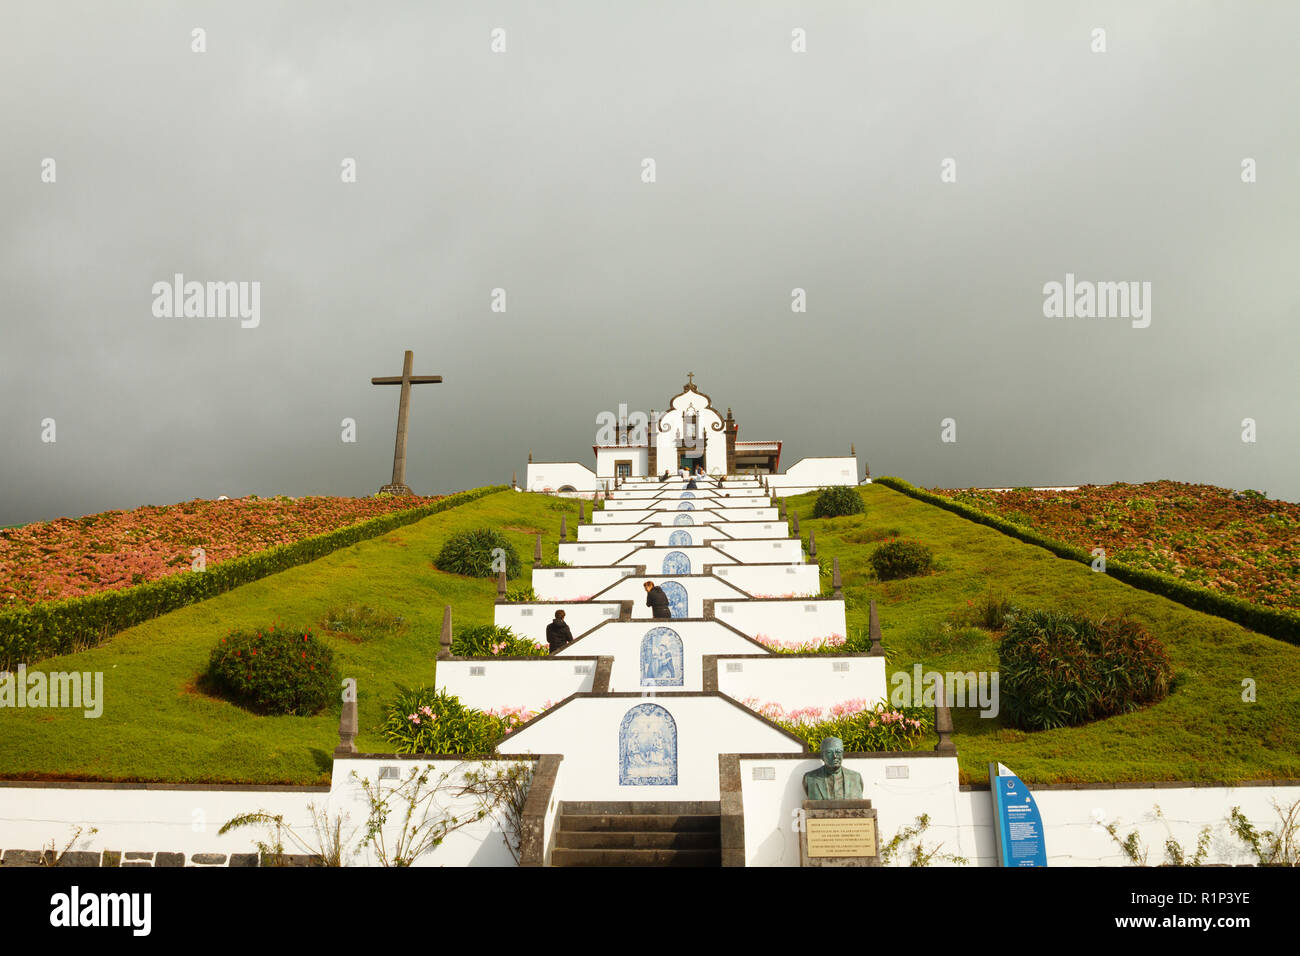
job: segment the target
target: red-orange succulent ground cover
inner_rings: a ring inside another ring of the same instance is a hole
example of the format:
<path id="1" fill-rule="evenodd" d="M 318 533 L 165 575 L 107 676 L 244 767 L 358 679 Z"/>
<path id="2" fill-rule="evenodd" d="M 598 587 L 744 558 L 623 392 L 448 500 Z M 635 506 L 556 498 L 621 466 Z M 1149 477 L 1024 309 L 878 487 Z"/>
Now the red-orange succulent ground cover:
<path id="1" fill-rule="evenodd" d="M 207 566 L 348 526 L 387 513 L 423 506 L 439 499 L 419 496 L 354 498 L 317 496 L 297 498 L 253 496 L 219 501 L 201 499 L 168 506 L 146 506 L 129 511 L 113 511 L 72 519 L 67 518 L 0 530 L 0 604 L 33 603 L 128 587 L 190 569 L 196 548 L 202 548 Z"/>
<path id="2" fill-rule="evenodd" d="M 1027 488 L 998 492 L 974 489 L 935 489 L 931 491 L 1084 549 L 1104 548 L 1107 559 L 1162 573 L 1269 607 L 1300 609 L 1300 504 L 1268 499 L 1255 491 L 1238 492 L 1210 485 L 1161 481 L 1138 484 L 1119 483 L 1084 487 L 1072 492 L 1036 492 Z"/>

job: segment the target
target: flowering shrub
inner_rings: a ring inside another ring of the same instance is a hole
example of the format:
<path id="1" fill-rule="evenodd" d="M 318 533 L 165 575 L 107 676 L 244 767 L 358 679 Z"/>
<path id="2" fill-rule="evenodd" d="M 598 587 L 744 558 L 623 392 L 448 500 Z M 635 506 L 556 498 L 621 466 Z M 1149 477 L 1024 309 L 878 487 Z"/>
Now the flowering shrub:
<path id="1" fill-rule="evenodd" d="M 185 573 L 164 572 L 163 577 L 132 586 L 26 605 L 14 595 L 0 607 L 0 669 L 93 645 L 116 632 L 162 614 L 331 553 L 339 549 L 504 489 L 497 485 L 464 492 L 427 503 L 411 508 L 409 497 L 396 498 L 387 513 L 323 533 L 212 563 L 213 556 L 222 554 L 219 545 L 210 550 L 206 571 Z M 203 502 L 198 505 L 234 505 L 234 510 L 219 512 L 231 520 L 220 529 L 220 541 L 239 536 L 239 528 L 261 503 L 246 498 L 239 502 Z M 13 577 L 15 565 L 4 544 L 22 540 L 30 527 L 0 531 L 0 582 L 6 583 Z M 58 564 L 64 548 L 50 543 L 23 560 Z M 122 533 L 133 549 L 149 538 L 148 529 L 127 529 Z M 275 503 L 278 508 L 305 507 L 318 499 L 282 500 Z M 204 540 L 192 538 L 183 541 L 187 560 L 191 541 Z M 79 544 L 66 547 L 70 551 L 82 550 Z M 360 499 L 373 508 L 374 499 Z M 19 561 L 21 579 L 26 564 Z M 247 512 L 238 509 L 247 504 Z"/>
<path id="2" fill-rule="evenodd" d="M 381 726 L 381 734 L 397 753 L 462 754 L 488 754 L 493 752 L 497 743 L 516 721 L 509 717 L 484 712 L 465 706 L 457 697 L 427 686 L 412 688 L 398 687 L 396 695 Z"/>
<path id="3" fill-rule="evenodd" d="M 434 563 L 440 571 L 475 577 L 494 577 L 498 573 L 496 557 L 501 556 L 504 560 L 504 569 L 509 579 L 520 577 L 522 564 L 514 546 L 502 532 L 489 528 L 480 528 L 455 533 L 445 542 Z"/>
<path id="4" fill-rule="evenodd" d="M 212 652 L 206 677 L 212 687 L 234 701 L 261 713 L 305 716 L 317 713 L 332 699 L 340 684 L 331 648 L 313 639 L 311 631 L 286 630 L 277 625 L 248 632 L 235 632 L 222 639 Z"/>
<path id="5" fill-rule="evenodd" d="M 1236 566 L 1232 574 L 1218 582 L 1192 583 L 1190 574 L 1168 573 L 1128 564 L 1120 560 L 1107 559 L 1106 574 L 1133 586 L 1166 597 L 1198 611 L 1217 615 L 1251 629 L 1294 644 L 1300 644 L 1300 611 L 1295 609 L 1296 583 L 1300 578 L 1295 556 L 1295 536 L 1292 530 L 1289 539 L 1252 551 L 1233 546 L 1225 548 L 1224 563 Z M 1094 559 L 1090 547 L 1082 547 L 969 504 L 920 489 L 901 479 L 883 476 L 874 482 L 1047 550 L 1061 558 L 1091 564 Z M 1259 592 L 1242 586 L 1239 593 L 1251 595 L 1251 601 L 1223 590 L 1223 581 L 1250 579 L 1252 566 L 1258 569 L 1261 554 L 1267 563 L 1274 554 L 1283 562 L 1274 573 L 1271 569 L 1265 575 L 1271 583 L 1262 587 L 1277 591 L 1280 601 L 1260 604 Z M 1264 515 L 1260 532 L 1272 527 L 1284 532 L 1300 520 L 1285 502 L 1267 501 L 1272 510 Z M 1261 503 L 1254 495 L 1225 493 L 1225 506 L 1236 507 Z M 1194 501 L 1188 496 L 1178 496 L 1172 504 L 1175 509 L 1189 511 Z M 1221 531 L 1249 525 L 1245 518 L 1228 520 L 1220 525 Z M 1134 502 L 1133 507 L 1139 511 L 1152 510 Z M 1188 490 L 1212 486 L 1178 486 Z"/>
<path id="6" fill-rule="evenodd" d="M 548 656 L 549 648 L 515 634 L 509 627 L 490 624 L 484 624 L 462 629 L 454 634 L 451 649 L 452 655 L 461 657 L 516 656 Z"/>
<path id="7" fill-rule="evenodd" d="M 1093 621 L 1073 615 L 1039 610 L 1023 612 L 1012 618 L 998 649 L 1002 697 L 1010 721 L 1023 729 L 1036 730 L 1074 725 L 1133 710 L 1166 697 L 1172 681 L 1172 666 L 1162 644 L 1135 621 L 1119 619 Z"/>
<path id="8" fill-rule="evenodd" d="M 824 737 L 838 737 L 843 741 L 845 752 L 871 752 L 904 750 L 912 748 L 933 729 L 933 712 L 931 708 L 915 707 L 893 708 L 883 701 L 870 707 L 865 699 L 851 699 L 827 708 L 809 707 L 786 711 L 780 704 L 749 698 L 740 702 L 807 742 L 810 751 L 817 752 Z"/>
<path id="9" fill-rule="evenodd" d="M 833 632 L 830 636 L 813 638 L 803 642 L 795 641 L 783 641 L 761 633 L 752 635 L 757 642 L 778 653 L 806 653 L 827 652 L 841 648 L 846 644 L 846 635 Z"/>
<path id="10" fill-rule="evenodd" d="M 1105 547 L 1109 559 L 1140 569 L 1170 575 L 1207 588 L 1237 594 L 1264 605 L 1300 609 L 1300 504 L 1266 499 L 1260 492 L 1235 492 L 1214 486 L 1161 481 L 1139 484 L 1118 483 L 1102 486 L 1085 486 L 1073 492 L 950 490 L 938 492 L 955 501 L 1037 530 L 1052 537 L 1086 549 Z"/>
<path id="11" fill-rule="evenodd" d="M 64 518 L 0 531 L 0 602 L 28 604 L 121 589 L 191 570 L 195 548 L 202 548 L 208 570 L 229 560 L 295 542 L 379 516 L 429 505 L 440 499 L 431 497 L 345 498 L 341 497 L 263 498 L 251 497 L 221 501 L 198 500 L 167 506 L 146 506 L 130 511 L 111 511 L 75 519 Z"/>

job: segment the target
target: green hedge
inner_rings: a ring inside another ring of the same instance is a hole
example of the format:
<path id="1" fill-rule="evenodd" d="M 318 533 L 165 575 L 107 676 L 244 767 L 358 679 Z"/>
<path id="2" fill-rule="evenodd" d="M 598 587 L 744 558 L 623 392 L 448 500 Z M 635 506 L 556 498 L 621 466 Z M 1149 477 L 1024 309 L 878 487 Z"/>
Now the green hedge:
<path id="1" fill-rule="evenodd" d="M 1105 573 L 1134 587 L 1160 595 L 1198 611 L 1222 617 L 1247 628 L 1293 644 L 1300 644 L 1300 613 L 1261 606 L 1242 599 L 1188 583 L 1176 577 L 1126 565 L 1107 558 Z M 918 488 L 906 481 L 895 477 L 873 478 L 874 482 L 1031 544 L 1044 548 L 1060 557 L 1091 565 L 1093 557 L 1089 551 L 1049 537 L 973 507 Z"/>
<path id="2" fill-rule="evenodd" d="M 0 612 L 0 669 L 7 669 L 93 645 L 128 627 L 284 570 L 319 559 L 334 551 L 508 488 L 502 485 L 464 491 L 416 508 L 394 512 L 308 538 L 216 564 L 202 572 L 184 572 L 128 588 L 61 600 L 5 609 Z"/>

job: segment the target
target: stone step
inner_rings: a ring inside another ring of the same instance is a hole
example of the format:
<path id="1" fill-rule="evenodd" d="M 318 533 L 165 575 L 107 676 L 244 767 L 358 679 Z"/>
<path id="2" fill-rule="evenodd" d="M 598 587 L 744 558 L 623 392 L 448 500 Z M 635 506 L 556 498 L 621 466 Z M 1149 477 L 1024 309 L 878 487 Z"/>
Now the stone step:
<path id="1" fill-rule="evenodd" d="M 577 849 L 556 847 L 552 853 L 552 865 L 559 867 L 594 866 L 721 867 L 721 850 L 643 849 Z"/>
<path id="2" fill-rule="evenodd" d="M 574 831 L 558 830 L 555 836 L 557 848 L 603 850 L 638 849 L 720 850 L 721 836 L 720 831 L 647 832 L 625 831 Z"/>
<path id="3" fill-rule="evenodd" d="M 559 815 L 558 829 L 563 832 L 609 832 L 613 831 L 647 833 L 720 832 L 721 820 L 719 815 L 669 814 L 575 814 L 563 813 Z"/>
<path id="4" fill-rule="evenodd" d="M 661 814 L 716 815 L 721 813 L 720 801 L 571 801 L 565 800 L 560 803 L 560 813 L 586 814 Z"/>

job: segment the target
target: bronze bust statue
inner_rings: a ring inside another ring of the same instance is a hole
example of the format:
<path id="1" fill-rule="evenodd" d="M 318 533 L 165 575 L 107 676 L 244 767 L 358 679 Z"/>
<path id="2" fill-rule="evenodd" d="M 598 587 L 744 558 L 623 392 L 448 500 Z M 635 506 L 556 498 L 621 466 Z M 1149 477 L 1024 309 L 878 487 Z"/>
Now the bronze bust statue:
<path id="1" fill-rule="evenodd" d="M 843 767 L 843 743 L 839 738 L 829 737 L 821 742 L 822 767 L 804 774 L 803 781 L 805 794 L 809 800 L 859 800 L 863 798 L 864 787 L 861 775 L 855 771 Z"/>

